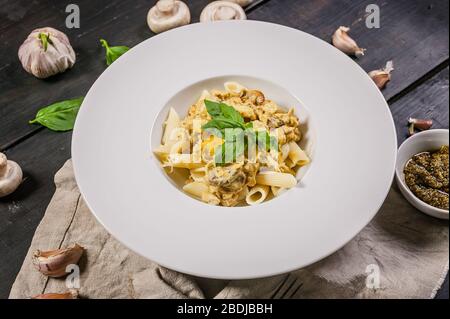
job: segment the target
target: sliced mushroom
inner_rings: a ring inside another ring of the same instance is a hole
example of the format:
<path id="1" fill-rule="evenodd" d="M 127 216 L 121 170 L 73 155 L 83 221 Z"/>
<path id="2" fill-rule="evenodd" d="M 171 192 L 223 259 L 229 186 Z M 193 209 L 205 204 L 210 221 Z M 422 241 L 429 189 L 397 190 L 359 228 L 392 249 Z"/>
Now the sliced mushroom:
<path id="1" fill-rule="evenodd" d="M 234 2 L 226 1 L 216 1 L 212 2 L 205 7 L 201 13 L 200 18 L 200 22 L 206 22 L 224 20 L 246 20 L 246 15 L 242 7 Z"/>
<path id="2" fill-rule="evenodd" d="M 155 33 L 160 33 L 166 31 L 170 29 L 189 24 L 191 19 L 190 12 L 188 6 L 184 2 L 176 0 L 159 0 L 154 7 L 149 10 L 147 17 L 147 22 L 151 30 Z"/>
<path id="3" fill-rule="evenodd" d="M 7 160 L 6 154 L 0 153 L 0 197 L 6 196 L 10 194 L 16 190 L 22 181 L 23 174 L 21 168 L 16 162 Z"/>
<path id="4" fill-rule="evenodd" d="M 261 105 L 265 102 L 265 98 L 264 94 L 260 91 L 256 90 L 245 90 L 245 91 L 242 98 L 245 100 L 246 99 L 248 99 L 252 104 L 257 105 Z"/>

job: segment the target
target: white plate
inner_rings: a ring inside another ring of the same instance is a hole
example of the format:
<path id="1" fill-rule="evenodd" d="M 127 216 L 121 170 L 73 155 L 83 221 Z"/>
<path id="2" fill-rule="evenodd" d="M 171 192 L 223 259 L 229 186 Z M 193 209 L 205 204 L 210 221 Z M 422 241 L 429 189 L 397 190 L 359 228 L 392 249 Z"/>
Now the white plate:
<path id="1" fill-rule="evenodd" d="M 396 135 L 391 114 L 382 95 L 364 71 L 351 59 L 327 43 L 297 30 L 273 24 L 251 21 L 235 21 L 191 25 L 164 33 L 141 43 L 110 66 L 95 83 L 87 95 L 77 119 L 73 136 L 72 153 L 76 179 L 89 208 L 110 233 L 134 251 L 168 268 L 203 277 L 234 279 L 262 277 L 286 272 L 303 267 L 324 258 L 344 245 L 368 224 L 385 200 L 393 178 L 396 156 Z M 314 147 L 313 163 L 299 185 L 277 198 L 258 206 L 229 208 L 209 206 L 193 199 L 178 191 L 159 168 L 150 150 L 161 134 L 159 125 L 169 102 L 188 92 L 194 94 L 184 106 L 184 110 L 200 93 L 193 90 L 198 82 L 208 86 L 218 79 L 236 79 L 262 84 L 269 98 L 275 96 L 278 102 L 300 100 L 295 107 L 302 112 L 311 128 Z M 280 92 L 291 93 L 284 100 Z"/>

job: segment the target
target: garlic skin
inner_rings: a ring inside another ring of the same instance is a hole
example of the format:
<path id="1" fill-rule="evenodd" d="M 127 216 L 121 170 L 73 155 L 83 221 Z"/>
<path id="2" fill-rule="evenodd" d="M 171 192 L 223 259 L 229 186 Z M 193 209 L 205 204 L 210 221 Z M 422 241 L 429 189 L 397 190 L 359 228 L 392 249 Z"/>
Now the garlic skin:
<path id="1" fill-rule="evenodd" d="M 391 79 L 391 73 L 394 69 L 394 66 L 393 61 L 388 61 L 383 69 L 377 70 L 376 70 L 369 72 L 369 75 L 375 83 L 379 89 L 383 89 L 386 85 Z"/>
<path id="2" fill-rule="evenodd" d="M 429 119 L 418 119 L 410 117 L 408 121 L 408 127 L 409 135 L 411 136 L 415 134 L 416 129 L 422 131 L 429 130 L 433 125 L 433 120 Z"/>
<path id="3" fill-rule="evenodd" d="M 22 171 L 19 165 L 15 162 L 7 159 L 6 155 L 0 152 L 0 198 L 11 194 L 18 188 L 22 181 L 23 175 Z"/>
<path id="4" fill-rule="evenodd" d="M 357 44 L 348 34 L 350 28 L 344 26 L 340 26 L 335 32 L 332 37 L 332 42 L 334 46 L 343 52 L 349 55 L 353 55 L 357 57 L 363 56 L 366 49 L 360 48 Z"/>
<path id="5" fill-rule="evenodd" d="M 233 2 L 241 6 L 242 7 L 244 7 L 252 3 L 255 0 L 226 0 L 224 1 Z"/>
<path id="6" fill-rule="evenodd" d="M 74 289 L 72 289 L 65 293 L 52 293 L 40 294 L 32 297 L 31 299 L 78 299 L 78 291 Z"/>
<path id="7" fill-rule="evenodd" d="M 61 277 L 67 275 L 66 270 L 66 266 L 73 264 L 77 264 L 82 255 L 85 249 L 77 244 L 73 246 L 65 249 L 60 249 L 49 251 L 42 251 L 38 250 L 34 253 L 33 258 L 33 263 L 36 269 L 46 276 L 53 277 Z"/>
<path id="8" fill-rule="evenodd" d="M 63 33 L 51 27 L 46 27 L 33 30 L 31 33 L 19 48 L 18 55 L 23 67 L 28 73 L 32 74 L 38 78 L 47 78 L 56 74 L 61 73 L 73 67 L 76 61 L 76 56 L 67 36 Z M 49 39 L 46 51 L 40 36 L 41 34 L 48 35 Z"/>
<path id="9" fill-rule="evenodd" d="M 147 22 L 151 30 L 155 33 L 160 33 L 166 31 L 170 29 L 189 24 L 191 19 L 190 11 L 188 7 L 184 2 L 176 0 L 159 0 L 154 7 L 149 10 L 147 17 Z"/>
<path id="10" fill-rule="evenodd" d="M 200 17 L 200 22 L 208 22 L 224 20 L 246 20 L 247 18 L 245 12 L 241 6 L 233 2 L 227 1 L 221 0 L 223 1 L 214 1 L 207 5 L 202 11 Z"/>

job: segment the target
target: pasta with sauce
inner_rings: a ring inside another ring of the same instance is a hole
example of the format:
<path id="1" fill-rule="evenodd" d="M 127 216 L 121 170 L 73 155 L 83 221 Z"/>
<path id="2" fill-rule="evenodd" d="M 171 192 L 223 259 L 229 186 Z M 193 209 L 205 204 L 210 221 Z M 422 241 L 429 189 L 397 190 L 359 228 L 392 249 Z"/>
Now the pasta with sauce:
<path id="1" fill-rule="evenodd" d="M 310 156 L 297 144 L 301 141 L 300 120 L 294 115 L 294 109 L 285 110 L 269 99 L 261 91 L 249 89 L 236 82 L 226 82 L 223 91 L 219 90 L 203 91 L 200 97 L 188 110 L 187 116 L 183 118 L 172 108 L 169 110 L 160 146 L 153 151 L 169 174 L 176 170 L 185 170 L 188 176 L 182 191 L 193 197 L 210 204 L 230 207 L 238 205 L 254 205 L 262 203 L 271 196 L 277 196 L 297 184 L 296 175 L 298 169 L 310 163 Z"/>

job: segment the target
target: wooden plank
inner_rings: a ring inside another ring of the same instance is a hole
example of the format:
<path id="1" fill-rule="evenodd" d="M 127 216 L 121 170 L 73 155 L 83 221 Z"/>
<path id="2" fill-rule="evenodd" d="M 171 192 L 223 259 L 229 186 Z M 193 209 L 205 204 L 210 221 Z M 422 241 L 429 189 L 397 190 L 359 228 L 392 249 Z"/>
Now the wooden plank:
<path id="1" fill-rule="evenodd" d="M 384 66 L 387 61 L 393 59 L 396 68 L 391 82 L 383 93 L 389 99 L 409 86 L 435 67 L 448 60 L 449 2 L 445 0 L 435 1 L 431 4 L 422 0 L 345 0 L 338 1 L 324 0 L 304 0 L 300 1 L 280 0 L 272 0 L 249 14 L 250 19 L 272 22 L 292 27 L 314 35 L 326 41 L 331 43 L 331 36 L 340 25 L 351 27 L 351 35 L 361 47 L 367 48 L 366 55 L 355 61 L 368 72 Z M 381 10 L 381 29 L 368 29 L 365 24 L 366 8 L 368 4 L 378 4 Z M 301 51 L 297 56 L 301 59 Z"/>
<path id="2" fill-rule="evenodd" d="M 70 133 L 56 133 L 42 130 L 7 151 L 8 156 L 20 162 L 25 172 L 27 179 L 18 191 L 8 198 L 0 199 L 0 254 L 5 257 L 0 260 L 0 299 L 8 296 L 10 287 L 22 262 L 35 229 L 41 218 L 54 191 L 53 178 L 54 174 L 70 156 Z M 98 37 L 104 36 L 113 43 L 132 45 L 151 35 L 150 31 L 147 31 L 145 23 L 138 27 L 134 25 L 134 32 L 120 31 L 108 29 L 105 25 L 97 28 L 93 20 L 91 24 L 92 30 L 87 30 L 85 34 L 81 34 L 78 46 L 83 55 L 89 53 L 91 58 L 79 57 L 85 71 L 76 74 L 80 78 L 86 72 L 90 74 L 77 82 L 68 75 L 77 69 L 61 76 L 65 81 L 43 82 L 32 79 L 24 79 L 29 76 L 9 78 L 0 72 L 0 144 L 22 134 L 30 132 L 27 125 L 23 126 L 19 121 L 21 117 L 28 119 L 44 101 L 47 88 L 54 90 L 54 97 L 67 98 L 60 90 L 67 90 L 76 95 L 84 88 L 88 88 L 97 76 L 104 70 L 102 49 L 95 47 Z M 429 81 L 435 81 L 434 86 L 426 82 L 410 93 L 417 97 L 403 102 L 409 95 L 392 104 L 392 109 L 399 127 L 409 115 L 407 111 L 418 115 L 424 110 L 423 106 L 438 105 L 429 110 L 436 121 L 436 127 L 448 126 L 448 109 L 446 115 L 441 113 L 443 105 L 448 105 L 448 67 L 445 72 L 439 74 L 440 80 L 434 77 Z M 27 98 L 27 95 L 41 94 L 34 106 L 7 99 L 2 100 L 4 80 L 13 81 L 15 86 L 30 81 L 26 86 L 30 91 L 19 89 L 19 96 Z M 109 6 L 103 8 L 96 0 L 95 7 L 99 12 L 94 19 L 108 21 L 114 17 Z M 27 5 L 31 11 L 39 9 L 39 5 L 48 5 L 47 1 L 39 0 L 32 3 L 27 1 L 16 1 L 23 6 Z M 127 20 L 136 17 L 122 5 L 115 20 L 121 27 L 126 15 L 122 15 L 123 10 L 129 12 Z M 4 43 L 3 32 L 12 28 L 11 18 L 6 22 L 0 20 L 0 44 Z M 41 20 L 33 13 L 25 13 L 25 17 L 19 18 L 23 11 L 11 10 L 16 14 L 12 17 L 20 22 L 31 15 L 35 22 Z M 5 108 L 9 102 L 16 107 L 16 114 L 9 114 L 12 108 L 8 108 L 8 121 L 4 120 Z M 15 134 L 10 134 L 8 138 L 3 139 L 5 133 L 10 132 L 3 127 L 8 124 L 10 130 L 15 126 L 20 126 Z M 251 19 L 254 13 L 258 13 L 275 0 L 256 8 L 248 15 Z M 21 70 L 0 62 L 0 71 L 3 71 L 2 65 L 12 72 L 22 72 Z M 312 15 L 317 19 L 319 12 L 311 9 L 314 7 L 312 1 L 301 1 L 308 4 Z M 82 14 L 88 10 L 92 2 L 87 5 L 87 1 L 78 1 L 82 9 Z M 143 1 L 134 1 L 133 5 L 135 9 L 144 7 Z M 46 88 L 45 93 L 32 93 L 34 88 Z M 392 89 L 396 82 L 396 78 L 401 79 L 397 68 L 396 77 L 388 89 Z M 63 9 L 60 9 L 60 14 L 56 15 L 61 21 L 59 25 L 63 24 Z M 330 1 L 313 1 L 322 7 Z M 77 86 L 79 91 L 71 90 L 70 81 Z M 350 1 L 341 1 L 345 11 Z M 448 287 L 443 293 L 443 297 L 448 298 Z M 23 26 L 24 34 L 28 33 L 27 26 Z M 4 1 L 0 0 L 0 8 L 4 8 Z M 436 59 L 436 54 L 430 54 L 431 59 Z M 17 9 L 16 3 L 7 3 Z M 40 10 L 42 16 L 47 17 L 44 11 Z M 118 4 L 115 0 L 107 2 Z M 55 15 L 49 14 L 48 20 Z M 90 82 L 84 86 L 83 81 Z M 2 50 L 0 57 L 4 58 Z M 291 1 L 288 5 L 295 5 Z M 10 34 L 9 41 L 13 41 Z M 91 56 L 98 56 L 99 60 Z M 417 101 L 424 101 L 418 105 Z M 131 22 L 129 28 L 133 28 Z"/>
<path id="3" fill-rule="evenodd" d="M 408 136 L 407 122 L 409 117 L 433 119 L 434 123 L 433 128 L 438 128 L 449 129 L 449 67 L 446 68 L 399 100 L 391 104 L 391 109 L 397 129 L 398 142 L 399 146 Z M 449 276 L 447 273 L 446 280 L 436 296 L 437 299 L 449 299 Z"/>
<path id="4" fill-rule="evenodd" d="M 98 44 L 99 37 L 105 37 L 113 44 L 123 44 L 132 46 L 153 35 L 146 25 L 145 17 L 150 4 L 144 0 L 133 1 L 133 6 L 126 1 L 114 0 L 91 1 L 83 0 L 78 2 L 81 10 L 81 29 L 65 30 L 69 36 L 76 51 L 78 60 L 76 66 L 70 71 L 47 80 L 38 80 L 23 71 L 16 56 L 18 47 L 31 29 L 37 26 L 50 25 L 64 30 L 65 6 L 71 1 L 60 1 L 56 4 L 49 5 L 47 1 L 39 0 L 31 3 L 23 1 L 12 2 L 1 0 L 0 8 L 7 8 L 9 12 L 18 12 L 7 19 L 0 20 L 0 44 L 4 49 L 0 54 L 0 133 L 0 149 L 5 148 L 11 143 L 33 132 L 37 128 L 27 123 L 40 107 L 55 101 L 85 94 L 98 76 L 105 68 L 102 48 Z M 357 61 L 367 71 L 380 67 L 389 59 L 394 59 L 397 67 L 392 81 L 384 93 L 387 98 L 394 96 L 436 66 L 448 59 L 448 1 L 442 0 L 431 6 L 419 0 L 374 1 L 370 0 L 320 1 L 314 0 L 304 1 L 272 0 L 258 6 L 249 13 L 249 18 L 280 23 L 306 31 L 328 41 L 335 28 L 339 25 L 352 25 L 352 35 L 359 41 L 360 45 L 368 48 L 367 55 Z M 365 8 L 368 3 L 377 3 L 381 6 L 382 29 L 366 29 L 364 22 Z M 198 0 L 190 3 L 193 21 L 198 21 L 198 17 L 207 0 Z M 2 6 L 2 2 L 9 4 Z"/>
<path id="5" fill-rule="evenodd" d="M 53 179 L 56 172 L 70 156 L 71 132 L 65 133 L 55 133 L 48 130 L 43 130 L 36 135 L 8 151 L 6 156 L 19 162 L 24 172 L 24 182 L 14 194 L 4 198 L 0 198 L 0 253 L 2 257 L 0 261 L 0 298 L 7 298 L 12 284 L 21 266 L 36 228 L 42 217 L 55 189 Z"/>
<path id="6" fill-rule="evenodd" d="M 407 95 L 391 105 L 392 113 L 396 124 L 399 146 L 408 136 L 408 130 L 407 125 L 409 117 L 431 119 L 434 121 L 433 128 L 440 128 L 449 129 L 449 123 L 449 68 L 447 67 L 422 85 L 418 87 Z"/>
<path id="7" fill-rule="evenodd" d="M 56 133 L 44 130 L 9 150 L 6 155 L 22 164 L 25 174 L 26 180 L 19 190 L 8 198 L 0 199 L 0 254 L 6 258 L 0 258 L 0 298 L 8 297 L 10 286 L 13 282 L 25 255 L 34 232 L 54 191 L 53 177 L 56 172 L 70 156 L 70 147 L 71 133 Z M 407 131 L 405 122 L 410 115 L 421 117 L 429 117 L 435 119 L 435 128 L 448 128 L 449 78 L 449 69 L 447 68 L 402 99 L 398 101 L 391 106 L 399 133 L 399 141 L 404 140 Z M 448 298 L 448 280 L 447 284 L 439 296 Z"/>
<path id="8" fill-rule="evenodd" d="M 57 101 L 85 95 L 93 83 L 105 69 L 104 54 L 103 49 L 99 43 L 99 38 L 105 38 L 113 45 L 126 45 L 131 47 L 154 35 L 146 24 L 146 16 L 149 9 L 156 1 L 140 0 L 127 1 L 119 0 L 80 0 L 76 2 L 80 6 L 81 29 L 65 29 L 66 5 L 73 2 L 69 0 L 55 1 L 38 0 L 32 1 L 23 1 L 0 0 L 0 49 L 0 149 L 4 149 L 12 142 L 36 130 L 37 126 L 29 125 L 28 120 L 32 119 L 39 108 Z M 72 45 L 77 54 L 77 61 L 73 69 L 69 71 L 46 80 L 39 80 L 28 74 L 23 70 L 17 57 L 17 50 L 26 37 L 33 29 L 44 26 L 52 26 L 66 33 L 69 37 Z M 189 4 L 193 22 L 197 21 L 201 11 L 210 0 L 196 0 Z"/>

